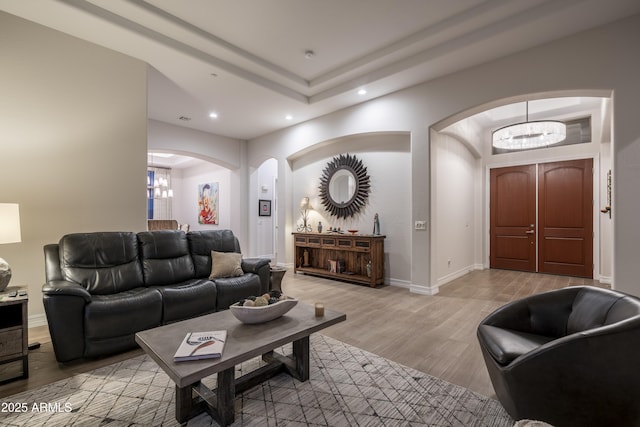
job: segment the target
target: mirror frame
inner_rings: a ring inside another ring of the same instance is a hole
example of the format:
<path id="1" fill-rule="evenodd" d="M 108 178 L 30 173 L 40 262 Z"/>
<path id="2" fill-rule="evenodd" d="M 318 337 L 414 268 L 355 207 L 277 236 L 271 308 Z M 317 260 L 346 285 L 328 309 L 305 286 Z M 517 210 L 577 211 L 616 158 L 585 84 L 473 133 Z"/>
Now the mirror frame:
<path id="1" fill-rule="evenodd" d="M 319 194 L 323 205 L 330 214 L 337 217 L 346 219 L 355 215 L 363 208 L 367 200 L 370 189 L 370 178 L 361 160 L 354 156 L 347 154 L 334 157 L 326 166 L 320 179 Z M 344 203 L 340 203 L 336 201 L 331 197 L 329 189 L 332 177 L 340 170 L 346 170 L 354 176 L 356 187 L 353 195 L 350 200 Z"/>

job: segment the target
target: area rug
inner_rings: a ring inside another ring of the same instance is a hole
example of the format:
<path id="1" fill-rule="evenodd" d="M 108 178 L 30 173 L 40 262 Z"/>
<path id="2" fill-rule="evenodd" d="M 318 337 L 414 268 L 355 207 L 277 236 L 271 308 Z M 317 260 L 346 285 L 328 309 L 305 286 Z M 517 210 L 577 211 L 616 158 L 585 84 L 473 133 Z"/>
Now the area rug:
<path id="1" fill-rule="evenodd" d="M 285 374 L 281 374 L 264 383 L 236 396 L 236 412 L 234 426 L 482 426 L 490 427 L 513 426 L 514 422 L 497 401 L 320 334 L 313 334 L 311 338 L 310 380 L 302 383 Z M 174 383 L 146 354 L 54 383 L 42 388 L 14 395 L 0 401 L 5 411 L 0 414 L 0 426 L 177 426 L 174 410 Z M 187 422 L 187 426 L 218 426 L 208 414 L 202 414 Z M 254 359 L 238 367 L 237 375 L 261 365 L 260 359 Z M 214 375 L 202 381 L 209 386 L 216 384 Z"/>

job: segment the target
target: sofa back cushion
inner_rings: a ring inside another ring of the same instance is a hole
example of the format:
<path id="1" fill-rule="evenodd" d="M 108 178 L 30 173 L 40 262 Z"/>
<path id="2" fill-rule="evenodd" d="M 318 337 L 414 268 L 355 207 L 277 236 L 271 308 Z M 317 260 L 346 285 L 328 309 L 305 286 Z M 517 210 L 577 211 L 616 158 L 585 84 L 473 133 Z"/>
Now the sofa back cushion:
<path id="1" fill-rule="evenodd" d="M 241 253 L 240 249 L 239 242 L 231 230 L 209 230 L 207 231 L 192 231 L 187 236 L 192 257 L 194 264 L 196 278 L 202 278 L 209 277 L 212 272 L 211 251 L 222 252 L 230 252 Z"/>
<path id="2" fill-rule="evenodd" d="M 190 254 L 186 234 L 178 230 L 159 230 L 153 231 L 141 232 L 137 234 L 145 285 L 150 286 L 176 284 L 194 278 L 194 267 Z"/>
<path id="3" fill-rule="evenodd" d="M 99 295 L 104 295 L 116 293 L 136 288 L 144 285 L 142 271 L 138 256 L 138 247 L 135 233 L 127 232 L 96 232 L 92 233 L 76 233 L 63 236 L 59 243 L 60 268 L 63 279 L 80 284 L 92 294 Z"/>

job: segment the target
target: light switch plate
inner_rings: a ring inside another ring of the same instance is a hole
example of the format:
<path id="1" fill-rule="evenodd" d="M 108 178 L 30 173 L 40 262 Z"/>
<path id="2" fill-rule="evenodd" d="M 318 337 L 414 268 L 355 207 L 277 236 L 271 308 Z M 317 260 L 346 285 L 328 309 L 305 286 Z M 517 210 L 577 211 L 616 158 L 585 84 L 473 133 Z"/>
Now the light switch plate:
<path id="1" fill-rule="evenodd" d="M 426 221 L 415 221 L 415 230 L 426 230 Z"/>

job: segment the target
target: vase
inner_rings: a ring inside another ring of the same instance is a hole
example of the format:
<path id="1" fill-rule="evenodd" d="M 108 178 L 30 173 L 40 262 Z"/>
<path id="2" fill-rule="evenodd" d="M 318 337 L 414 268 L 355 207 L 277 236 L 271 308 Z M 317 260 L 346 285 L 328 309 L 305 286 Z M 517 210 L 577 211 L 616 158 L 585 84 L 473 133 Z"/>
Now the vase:
<path id="1" fill-rule="evenodd" d="M 317 227 L 318 234 L 319 233 L 321 233 L 323 228 L 323 226 L 321 222 L 322 221 L 319 221 Z"/>

